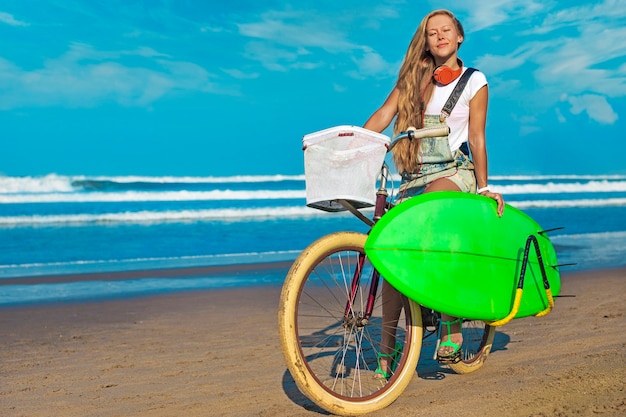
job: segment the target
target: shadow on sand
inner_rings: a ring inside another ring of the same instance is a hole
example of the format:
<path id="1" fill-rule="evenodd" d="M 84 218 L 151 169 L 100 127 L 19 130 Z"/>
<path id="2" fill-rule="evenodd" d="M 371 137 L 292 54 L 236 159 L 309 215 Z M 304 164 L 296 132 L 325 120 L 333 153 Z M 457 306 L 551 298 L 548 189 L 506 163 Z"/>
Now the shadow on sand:
<path id="1" fill-rule="evenodd" d="M 445 366 L 441 366 L 434 358 L 436 342 L 436 336 L 433 335 L 423 340 L 419 361 L 416 370 L 419 378 L 427 380 L 442 380 L 448 375 L 456 373 Z M 300 392 L 294 380 L 288 370 L 285 370 L 282 381 L 283 390 L 289 399 L 306 410 L 317 413 L 321 415 L 331 415 L 330 413 L 319 407 Z M 499 331 L 496 331 L 490 355 L 486 361 L 487 367 L 491 356 L 494 352 L 506 350 L 510 340 L 510 336 Z"/>

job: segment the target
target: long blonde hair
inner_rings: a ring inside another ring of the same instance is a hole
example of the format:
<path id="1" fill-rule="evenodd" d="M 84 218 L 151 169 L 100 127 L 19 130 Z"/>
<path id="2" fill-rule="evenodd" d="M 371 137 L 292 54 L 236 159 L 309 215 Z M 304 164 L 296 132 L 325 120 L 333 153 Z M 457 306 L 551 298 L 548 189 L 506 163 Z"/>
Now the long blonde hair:
<path id="1" fill-rule="evenodd" d="M 397 116 L 394 126 L 394 135 L 404 131 L 410 127 L 423 128 L 423 112 L 433 93 L 434 87 L 432 76 L 435 66 L 434 58 L 427 48 L 427 38 L 426 27 L 429 19 L 434 16 L 443 14 L 449 16 L 453 21 L 459 34 L 464 37 L 464 30 L 459 20 L 449 10 L 439 9 L 432 12 L 425 16 L 418 27 L 409 45 L 400 69 L 396 86 L 399 91 Z M 398 172 L 417 170 L 418 165 L 419 141 L 408 141 L 404 140 L 396 145 L 393 152 L 394 161 Z"/>

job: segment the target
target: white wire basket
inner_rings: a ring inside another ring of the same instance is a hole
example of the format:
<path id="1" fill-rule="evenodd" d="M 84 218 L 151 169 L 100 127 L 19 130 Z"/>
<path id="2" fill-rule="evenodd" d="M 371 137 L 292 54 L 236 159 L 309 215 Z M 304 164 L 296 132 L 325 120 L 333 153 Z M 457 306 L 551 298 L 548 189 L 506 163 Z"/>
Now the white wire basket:
<path id="1" fill-rule="evenodd" d="M 376 181 L 382 167 L 390 141 L 388 136 L 356 126 L 343 125 L 308 134 L 303 137 L 305 168 L 306 196 L 307 206 L 327 211 L 341 211 L 346 209 L 336 200 L 346 200 L 358 209 L 375 205 L 376 191 Z"/>

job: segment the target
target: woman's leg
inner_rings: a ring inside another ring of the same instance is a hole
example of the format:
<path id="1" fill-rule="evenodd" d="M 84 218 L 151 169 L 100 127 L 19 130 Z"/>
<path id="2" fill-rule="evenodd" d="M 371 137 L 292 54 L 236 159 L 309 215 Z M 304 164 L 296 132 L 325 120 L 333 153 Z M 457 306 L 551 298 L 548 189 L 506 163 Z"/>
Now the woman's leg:
<path id="1" fill-rule="evenodd" d="M 463 341 L 461 330 L 461 322 L 455 317 L 445 314 L 441 314 L 442 326 L 440 345 L 437 351 L 438 358 L 446 359 L 449 357 L 453 358 L 458 351 Z M 445 346 L 441 344 L 446 343 Z"/>
<path id="2" fill-rule="evenodd" d="M 380 353 L 387 355 L 392 354 L 395 349 L 395 342 L 396 338 L 395 331 L 402 308 L 402 301 L 401 294 L 383 279 L 382 293 L 383 309 L 382 307 L 383 325 L 383 331 L 380 349 Z M 445 178 L 441 178 L 428 185 L 424 192 L 447 191 L 461 191 L 461 189 L 452 181 Z M 455 343 L 462 344 L 462 336 L 460 330 L 460 326 L 453 324 L 450 328 L 450 334 L 441 337 L 443 342 L 449 339 Z M 387 373 L 391 364 L 388 358 L 383 356 L 379 357 L 380 371 Z M 438 355 L 443 356 L 449 355 L 453 352 L 447 352 L 449 348 L 445 346 L 439 349 Z M 450 322 L 456 318 L 445 315 L 441 318 Z M 375 377 L 384 378 L 383 373 L 377 373 Z"/>
<path id="3" fill-rule="evenodd" d="M 386 281 L 383 281 L 382 293 L 383 329 L 381 348 L 381 353 L 390 354 L 395 350 L 395 341 L 396 337 L 395 330 L 399 320 L 399 317 L 403 307 L 402 298 L 401 294 Z"/>
<path id="4" fill-rule="evenodd" d="M 383 378 L 390 372 L 391 362 L 389 355 L 393 354 L 395 349 L 396 336 L 395 332 L 403 306 L 402 299 L 402 295 L 386 281 L 383 279 L 381 298 L 382 296 L 382 313 L 383 321 L 380 351 L 383 355 L 378 358 L 380 372 L 375 373 L 376 378 Z"/>

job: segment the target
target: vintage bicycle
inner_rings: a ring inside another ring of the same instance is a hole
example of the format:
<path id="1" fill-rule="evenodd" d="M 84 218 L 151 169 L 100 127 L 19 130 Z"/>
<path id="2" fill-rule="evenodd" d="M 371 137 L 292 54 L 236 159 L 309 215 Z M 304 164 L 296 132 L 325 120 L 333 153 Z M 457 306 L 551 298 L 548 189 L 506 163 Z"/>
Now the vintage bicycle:
<path id="1" fill-rule="evenodd" d="M 281 347 L 291 374 L 301 392 L 323 409 L 338 415 L 359 415 L 387 407 L 405 390 L 416 371 L 423 339 L 437 334 L 440 315 L 413 300 L 403 297 L 403 311 L 395 332 L 399 349 L 389 378 L 376 378 L 383 326 L 381 290 L 381 275 L 370 263 L 364 250 L 367 234 L 346 231 L 333 233 L 322 237 L 303 250 L 291 266 L 282 289 L 278 316 Z M 332 149 L 331 168 L 322 163 L 314 167 L 305 166 L 307 185 L 307 202 L 314 201 L 310 206 L 329 211 L 349 211 L 371 227 L 393 206 L 393 192 L 389 193 L 388 184 L 392 181 L 389 168 L 384 162 L 384 156 L 401 140 L 448 135 L 446 125 L 405 132 L 390 140 L 384 135 L 377 136 L 359 144 L 359 134 L 365 130 L 355 127 L 338 127 L 321 132 L 310 141 L 323 143 L 329 137 L 340 137 L 348 149 Z M 494 340 L 495 328 L 482 320 L 462 319 L 463 344 L 461 356 L 457 362 L 447 364 L 453 371 L 462 374 L 479 370 L 489 354 Z M 321 146 L 316 162 L 328 160 L 329 150 Z M 374 206 L 371 219 L 360 210 Z M 309 187 L 309 180 L 318 184 Z"/>

